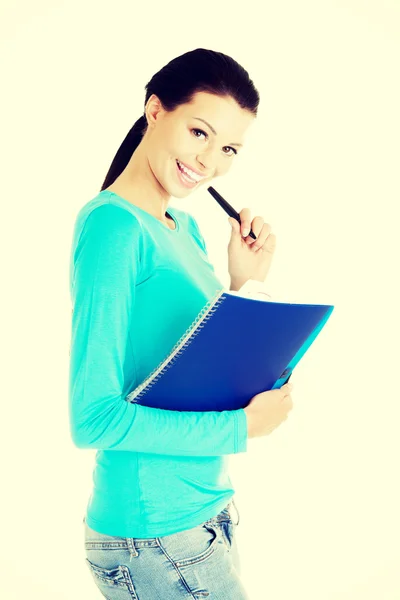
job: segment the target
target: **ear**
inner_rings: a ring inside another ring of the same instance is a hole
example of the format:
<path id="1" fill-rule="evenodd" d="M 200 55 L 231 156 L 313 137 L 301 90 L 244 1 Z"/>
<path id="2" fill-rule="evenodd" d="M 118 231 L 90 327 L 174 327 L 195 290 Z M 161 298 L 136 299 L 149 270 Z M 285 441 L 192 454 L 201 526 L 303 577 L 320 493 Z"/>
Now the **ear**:
<path id="1" fill-rule="evenodd" d="M 146 106 L 145 111 L 146 119 L 147 117 L 148 126 L 155 126 L 157 119 L 164 113 L 163 108 L 160 99 L 153 93 L 148 100 Z"/>

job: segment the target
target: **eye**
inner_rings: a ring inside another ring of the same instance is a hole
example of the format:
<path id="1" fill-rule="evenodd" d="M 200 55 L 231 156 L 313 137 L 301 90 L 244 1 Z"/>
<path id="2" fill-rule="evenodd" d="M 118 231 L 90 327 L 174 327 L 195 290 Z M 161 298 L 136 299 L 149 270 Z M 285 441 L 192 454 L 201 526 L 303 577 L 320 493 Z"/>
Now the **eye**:
<path id="1" fill-rule="evenodd" d="M 231 147 L 227 146 L 227 148 L 230 148 L 236 156 L 237 153 L 237 150 Z"/>
<path id="2" fill-rule="evenodd" d="M 199 132 L 206 136 L 207 137 L 208 137 L 206 132 L 203 131 L 199 129 L 194 128 L 190 131 L 195 132 Z M 197 137 L 199 136 L 194 136 Z"/>
<path id="3" fill-rule="evenodd" d="M 198 132 L 202 134 L 207 138 L 208 136 L 208 134 L 202 130 L 195 128 L 191 129 L 192 132 Z M 235 155 L 237 154 L 237 150 L 231 147 L 227 146 L 226 147 L 226 148 L 230 148 L 234 153 Z M 194 137 L 198 137 L 197 135 Z M 228 155 L 227 153 L 224 154 Z M 232 156 L 231 154 L 230 156 Z"/>

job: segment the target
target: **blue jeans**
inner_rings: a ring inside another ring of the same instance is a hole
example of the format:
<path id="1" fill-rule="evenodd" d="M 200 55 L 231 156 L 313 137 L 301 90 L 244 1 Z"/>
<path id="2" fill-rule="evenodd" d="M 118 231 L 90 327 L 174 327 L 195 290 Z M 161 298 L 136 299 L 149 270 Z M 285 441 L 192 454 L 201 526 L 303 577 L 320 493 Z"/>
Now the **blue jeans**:
<path id="1" fill-rule="evenodd" d="M 235 534 L 235 530 L 239 522 L 239 514 L 233 499 L 219 514 L 193 528 L 166 536 L 148 539 L 116 537 L 99 533 L 88 527 L 84 519 L 84 530 L 86 563 L 100 592 L 108 600 L 177 600 L 182 599 L 206 600 L 250 600 L 240 580 L 240 563 Z M 232 504 L 237 512 L 237 522 L 232 522 L 231 511 Z"/>

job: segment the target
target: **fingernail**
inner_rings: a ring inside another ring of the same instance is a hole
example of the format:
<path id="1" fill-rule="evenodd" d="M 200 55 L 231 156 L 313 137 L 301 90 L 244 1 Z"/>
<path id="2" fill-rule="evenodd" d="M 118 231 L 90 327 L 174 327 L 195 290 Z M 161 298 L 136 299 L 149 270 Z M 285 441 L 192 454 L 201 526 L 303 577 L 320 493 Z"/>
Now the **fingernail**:
<path id="1" fill-rule="evenodd" d="M 250 229 L 246 228 L 243 231 L 243 237 L 245 237 L 249 235 L 250 231 Z"/>

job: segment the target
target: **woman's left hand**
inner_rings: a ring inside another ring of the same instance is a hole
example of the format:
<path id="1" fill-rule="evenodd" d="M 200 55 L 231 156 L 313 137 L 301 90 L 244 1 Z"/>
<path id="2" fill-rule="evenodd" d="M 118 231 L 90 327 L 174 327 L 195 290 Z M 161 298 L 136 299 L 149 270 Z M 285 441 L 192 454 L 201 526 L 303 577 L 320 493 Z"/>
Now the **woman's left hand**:
<path id="1" fill-rule="evenodd" d="M 271 231 L 271 225 L 264 223 L 264 219 L 260 216 L 256 216 L 251 222 L 251 213 L 249 208 L 243 208 L 240 212 L 240 223 L 230 216 L 228 220 L 232 228 L 231 238 L 228 247 L 228 269 L 231 280 L 231 288 L 238 290 L 249 279 L 253 279 L 259 281 L 264 282 L 269 271 L 276 246 L 276 237 Z M 251 227 L 257 239 L 255 240 L 248 235 Z"/>

